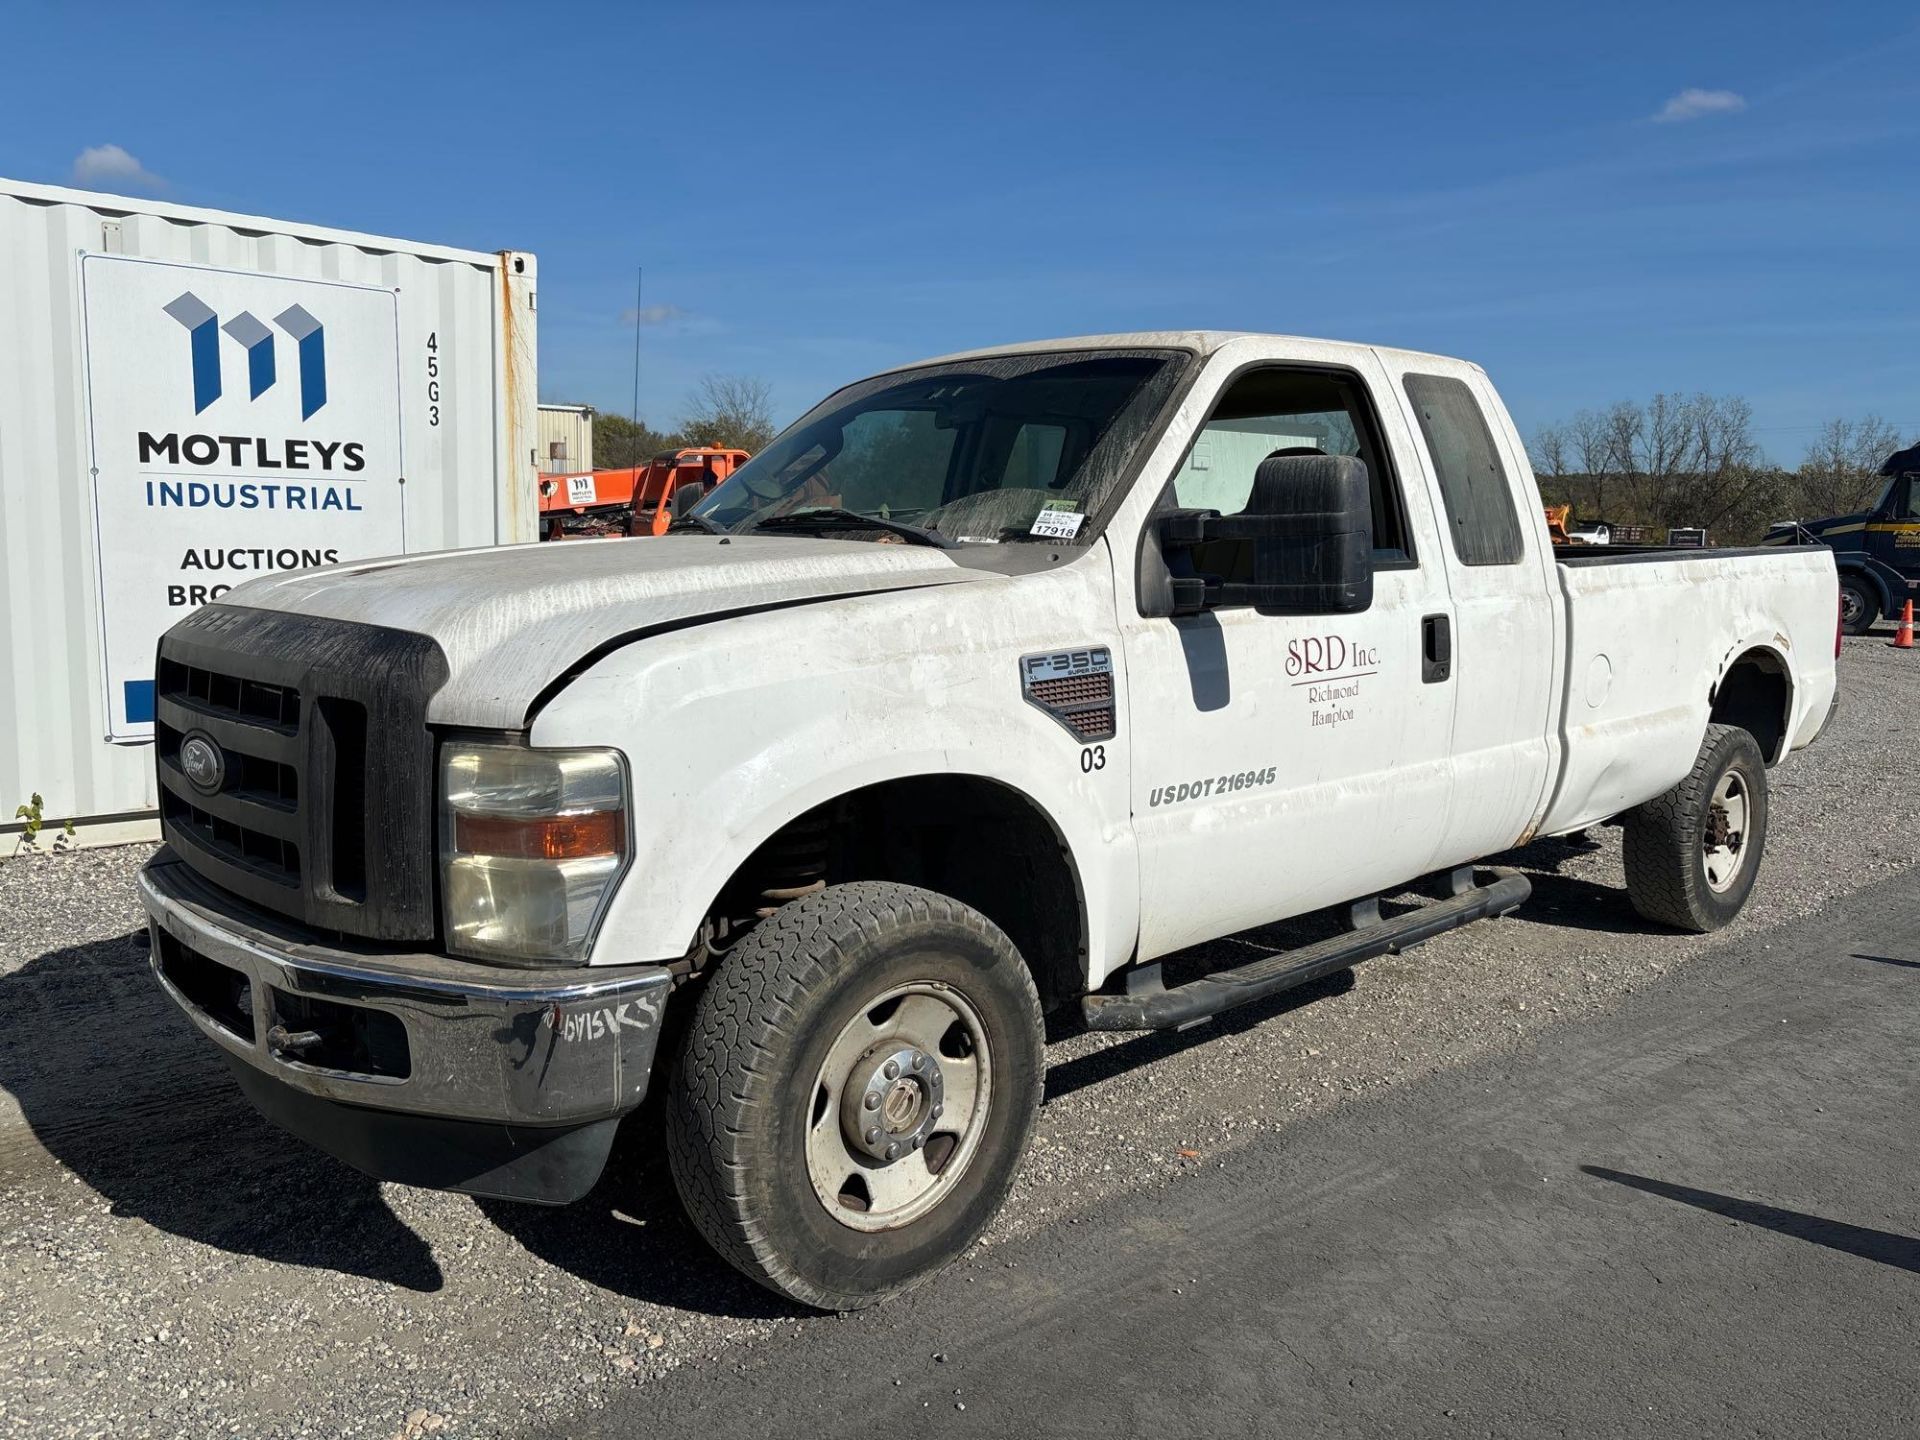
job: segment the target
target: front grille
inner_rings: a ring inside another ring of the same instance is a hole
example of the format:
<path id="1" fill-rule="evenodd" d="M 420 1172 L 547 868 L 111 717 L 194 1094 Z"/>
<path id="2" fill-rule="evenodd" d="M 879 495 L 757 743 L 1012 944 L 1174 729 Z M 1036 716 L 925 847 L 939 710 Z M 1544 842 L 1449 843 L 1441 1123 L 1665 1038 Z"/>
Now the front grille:
<path id="1" fill-rule="evenodd" d="M 198 611 L 163 636 L 157 663 L 155 744 L 163 835 L 197 873 L 256 904 L 327 930 L 368 938 L 419 943 L 436 938 L 433 880 L 433 737 L 426 724 L 427 704 L 448 674 L 443 654 L 427 636 L 342 621 L 216 605 Z M 182 756 L 197 738 L 218 752 L 214 773 L 189 774 Z"/>
<path id="2" fill-rule="evenodd" d="M 283 886 L 298 886 L 301 878 L 299 849 L 292 841 L 256 830 L 203 809 L 170 792 L 162 796 L 161 811 L 163 822 L 191 836 L 200 846 Z"/>
<path id="3" fill-rule="evenodd" d="M 292 732 L 299 726 L 300 694 L 296 687 L 277 685 L 163 659 L 158 666 L 158 691 L 187 702 L 199 709 Z"/>
<path id="4" fill-rule="evenodd" d="M 171 832 L 224 862 L 285 890 L 302 883 L 299 804 L 300 694 L 296 687 L 273 684 L 217 669 L 162 658 L 157 668 L 155 748 L 161 781 L 161 817 Z M 223 771 L 216 785 L 196 784 L 183 767 L 182 748 L 194 738 L 217 747 Z"/>

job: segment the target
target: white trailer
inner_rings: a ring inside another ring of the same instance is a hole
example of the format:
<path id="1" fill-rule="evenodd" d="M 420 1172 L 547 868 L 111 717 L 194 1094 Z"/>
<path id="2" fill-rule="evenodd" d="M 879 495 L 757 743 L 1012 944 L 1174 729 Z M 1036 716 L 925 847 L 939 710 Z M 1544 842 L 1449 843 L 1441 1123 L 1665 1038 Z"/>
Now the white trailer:
<path id="1" fill-rule="evenodd" d="M 154 835 L 153 662 L 158 636 L 195 607 L 258 575 L 395 554 L 535 540 L 536 336 L 534 256 L 521 252 L 482 253 L 0 179 L 0 589 L 6 607 L 0 645 L 0 822 L 37 792 L 50 819 L 79 818 L 85 840 Z"/>

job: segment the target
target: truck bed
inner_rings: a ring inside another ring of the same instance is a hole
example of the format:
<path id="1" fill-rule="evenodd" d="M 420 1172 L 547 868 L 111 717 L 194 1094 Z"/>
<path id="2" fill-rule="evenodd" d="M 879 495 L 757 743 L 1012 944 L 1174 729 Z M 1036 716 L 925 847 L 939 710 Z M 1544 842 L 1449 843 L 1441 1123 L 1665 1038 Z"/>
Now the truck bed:
<path id="1" fill-rule="evenodd" d="M 1731 665 L 1756 652 L 1763 667 L 1782 676 L 1787 692 L 1780 744 L 1767 757 L 1772 764 L 1816 734 L 1834 697 L 1837 581 L 1830 554 L 1769 547 L 1718 550 L 1683 547 L 1573 547 L 1555 548 L 1567 639 L 1561 715 L 1559 772 L 1540 833 L 1559 833 L 1601 821 L 1678 782 L 1690 769 L 1721 683 Z"/>

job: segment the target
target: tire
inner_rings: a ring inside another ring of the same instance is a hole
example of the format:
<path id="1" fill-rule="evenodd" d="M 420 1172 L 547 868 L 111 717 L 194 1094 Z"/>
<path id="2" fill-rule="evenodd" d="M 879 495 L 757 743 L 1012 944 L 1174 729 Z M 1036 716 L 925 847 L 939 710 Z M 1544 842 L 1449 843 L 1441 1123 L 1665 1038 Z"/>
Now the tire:
<path id="1" fill-rule="evenodd" d="M 1764 855 L 1768 809 L 1767 770 L 1758 744 L 1746 729 L 1712 723 L 1691 773 L 1673 789 L 1625 814 L 1623 854 L 1629 896 L 1637 911 L 1648 920 L 1699 934 L 1725 926 L 1740 913 L 1754 885 Z"/>
<path id="2" fill-rule="evenodd" d="M 1840 578 L 1841 616 L 1842 629 L 1849 635 L 1861 635 L 1869 632 L 1880 616 L 1878 596 L 1871 585 L 1859 576 L 1845 575 Z"/>
<path id="3" fill-rule="evenodd" d="M 725 956 L 701 993 L 671 1075 L 665 1122 L 671 1170 L 688 1216 L 714 1249 L 751 1279 L 802 1304 L 828 1311 L 871 1306 L 929 1279 L 973 1243 L 1003 1203 L 1037 1115 L 1044 1073 L 1042 1012 L 1033 979 L 1013 943 L 984 916 L 948 897 L 907 885 L 857 881 L 785 904 Z M 897 1162 L 862 1147 L 899 1148 Z M 943 1006 L 956 1028 L 941 1029 Z"/>

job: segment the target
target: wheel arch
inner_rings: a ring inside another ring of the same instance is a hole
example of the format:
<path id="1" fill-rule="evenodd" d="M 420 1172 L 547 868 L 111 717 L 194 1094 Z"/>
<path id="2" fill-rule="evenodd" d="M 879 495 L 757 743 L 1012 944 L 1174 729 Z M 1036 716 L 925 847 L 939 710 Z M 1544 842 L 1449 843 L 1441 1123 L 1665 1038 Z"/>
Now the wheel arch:
<path id="1" fill-rule="evenodd" d="M 1784 759 L 1793 731 L 1794 677 L 1784 652 L 1770 643 L 1757 643 L 1740 650 L 1723 669 L 1709 693 L 1709 722 L 1737 726 L 1753 736 L 1769 767 Z"/>
<path id="2" fill-rule="evenodd" d="M 1896 603 L 1890 584 L 1865 557 L 1851 560 L 1836 560 L 1836 572 L 1841 579 L 1860 579 L 1877 599 L 1879 611 L 1882 616 L 1891 615 Z"/>
<path id="3" fill-rule="evenodd" d="M 761 915 L 794 897 L 792 893 L 855 880 L 892 880 L 937 891 L 977 910 L 1002 929 L 1025 960 L 1047 1010 L 1076 998 L 1087 989 L 1090 946 L 1089 904 L 1081 866 L 1062 827 L 1036 797 L 1006 780 L 968 770 L 917 772 L 851 785 L 796 812 L 790 806 L 762 818 L 743 858 L 713 894 L 708 913 L 733 923 Z"/>

